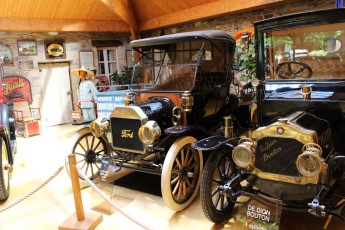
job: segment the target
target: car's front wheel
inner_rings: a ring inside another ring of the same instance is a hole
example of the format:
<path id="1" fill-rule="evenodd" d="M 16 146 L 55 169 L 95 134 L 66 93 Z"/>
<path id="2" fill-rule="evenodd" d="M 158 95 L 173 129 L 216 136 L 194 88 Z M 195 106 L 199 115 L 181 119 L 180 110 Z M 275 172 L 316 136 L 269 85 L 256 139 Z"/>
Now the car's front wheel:
<path id="1" fill-rule="evenodd" d="M 76 158 L 76 166 L 91 180 L 96 181 L 100 177 L 100 173 L 101 161 L 104 156 L 109 154 L 109 150 L 107 141 L 101 137 L 97 137 L 93 136 L 89 128 L 83 128 L 73 135 L 70 141 L 70 145 L 65 160 L 66 169 L 68 174 L 70 174 L 69 167 L 68 157 L 70 154 L 74 154 Z M 79 178 L 83 181 L 81 177 Z"/>
<path id="2" fill-rule="evenodd" d="M 176 211 L 180 211 L 189 206 L 197 194 L 198 193 L 201 179 L 203 164 L 203 159 L 202 152 L 191 147 L 191 144 L 197 141 L 194 137 L 188 136 L 187 137 L 183 137 L 175 141 L 169 150 L 164 161 L 161 180 L 161 186 L 162 196 L 165 203 L 169 208 Z"/>
<path id="3" fill-rule="evenodd" d="M 231 157 L 231 149 L 223 147 L 212 152 L 207 161 L 203 172 L 200 192 L 202 208 L 205 215 L 209 220 L 215 223 L 220 223 L 230 218 L 238 196 L 234 196 L 230 197 L 225 195 L 221 188 L 223 186 L 230 180 L 234 178 L 237 174 L 237 169 Z M 239 182 L 234 184 L 231 188 L 234 193 L 240 190 L 241 186 Z"/>
<path id="4" fill-rule="evenodd" d="M 1 201 L 6 200 L 9 196 L 10 184 L 9 186 L 10 174 L 10 167 L 8 153 L 5 138 L 2 136 L 0 136 L 0 145 L 1 152 L 0 165 L 1 169 L 0 174 L 0 199 Z"/>

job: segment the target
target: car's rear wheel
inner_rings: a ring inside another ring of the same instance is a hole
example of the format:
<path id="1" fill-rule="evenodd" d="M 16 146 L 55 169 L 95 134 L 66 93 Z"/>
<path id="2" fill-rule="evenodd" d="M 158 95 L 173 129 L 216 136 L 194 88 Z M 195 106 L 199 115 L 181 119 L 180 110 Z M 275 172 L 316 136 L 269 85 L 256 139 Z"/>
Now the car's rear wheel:
<path id="1" fill-rule="evenodd" d="M 80 130 L 71 137 L 69 149 L 66 156 L 65 162 L 67 173 L 70 174 L 68 158 L 69 154 L 74 154 L 76 158 L 76 166 L 91 180 L 96 181 L 100 176 L 100 171 L 102 158 L 106 155 L 108 155 L 109 151 L 107 142 L 104 138 L 100 137 L 100 138 L 93 136 L 89 128 L 85 128 Z M 79 176 L 82 181 L 84 180 Z"/>
<path id="2" fill-rule="evenodd" d="M 162 196 L 165 203 L 169 208 L 176 211 L 180 211 L 189 206 L 197 194 L 198 193 L 201 179 L 203 164 L 203 160 L 202 151 L 191 148 L 191 144 L 197 141 L 194 137 L 188 136 L 176 140 L 170 148 L 164 161 L 161 180 L 161 186 Z"/>
<path id="3" fill-rule="evenodd" d="M 224 186 L 227 182 L 235 177 L 237 173 L 237 169 L 231 157 L 231 149 L 223 147 L 212 152 L 207 161 L 203 172 L 201 185 L 200 192 L 200 196 L 203 211 L 206 217 L 211 221 L 215 223 L 220 223 L 227 220 L 231 217 L 234 206 L 238 197 L 237 196 L 231 197 L 226 196 L 220 188 L 220 186 Z M 232 189 L 234 192 L 238 191 L 241 187 L 240 183 L 233 185 Z"/>
<path id="4" fill-rule="evenodd" d="M 10 167 L 8 153 L 6 144 L 5 139 L 3 136 L 0 136 L 0 145 L 1 152 L 0 165 L 1 169 L 0 174 L 0 199 L 1 201 L 5 200 L 9 197 L 10 183 L 9 185 L 10 175 Z"/>

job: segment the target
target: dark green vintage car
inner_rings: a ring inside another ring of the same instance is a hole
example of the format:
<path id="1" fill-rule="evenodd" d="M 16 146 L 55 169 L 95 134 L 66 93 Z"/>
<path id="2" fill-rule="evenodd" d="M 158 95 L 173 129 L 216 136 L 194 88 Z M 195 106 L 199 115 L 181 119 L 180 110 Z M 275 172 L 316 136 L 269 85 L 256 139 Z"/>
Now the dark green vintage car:
<path id="1" fill-rule="evenodd" d="M 211 137 L 195 143 L 193 147 L 198 150 L 213 150 L 204 168 L 201 185 L 201 197 L 204 213 L 212 222 L 219 223 L 234 215 L 233 209 L 240 196 L 246 196 L 268 206 L 271 198 L 281 202 L 283 211 L 303 212 L 318 216 L 335 215 L 345 220 L 345 202 L 344 198 L 345 186 L 345 21 L 345 9 L 336 9 L 302 13 L 274 18 L 255 23 L 256 63 L 256 74 L 258 78 L 251 81 L 257 98 L 251 107 L 257 109 L 250 112 L 253 126 L 248 126 L 248 131 L 229 138 L 218 136 Z M 240 120 L 242 116 L 237 116 L 235 120 Z"/>

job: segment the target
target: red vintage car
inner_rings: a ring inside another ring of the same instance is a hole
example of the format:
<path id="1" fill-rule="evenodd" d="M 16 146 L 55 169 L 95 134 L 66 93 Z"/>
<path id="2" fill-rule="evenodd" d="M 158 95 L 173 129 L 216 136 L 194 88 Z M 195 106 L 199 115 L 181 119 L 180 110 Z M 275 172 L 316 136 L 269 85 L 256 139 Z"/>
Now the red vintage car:
<path id="1" fill-rule="evenodd" d="M 0 147 L 1 151 L 0 166 L 1 167 L 0 174 L 0 201 L 5 200 L 9 197 L 10 185 L 10 172 L 11 174 L 14 159 L 14 155 L 16 151 L 16 144 L 15 129 L 13 109 L 13 103 L 7 100 L 6 96 L 4 95 L 2 87 L 4 82 L 2 81 L 4 74 L 1 59 L 0 60 L 0 112 Z"/>

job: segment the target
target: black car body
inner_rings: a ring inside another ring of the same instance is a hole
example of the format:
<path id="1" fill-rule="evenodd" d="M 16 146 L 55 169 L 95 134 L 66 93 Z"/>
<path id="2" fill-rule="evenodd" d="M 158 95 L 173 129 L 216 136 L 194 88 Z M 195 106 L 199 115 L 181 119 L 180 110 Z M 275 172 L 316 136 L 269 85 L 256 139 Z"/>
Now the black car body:
<path id="1" fill-rule="evenodd" d="M 13 107 L 13 103 L 7 100 L 7 99 L 3 92 L 2 87 L 3 82 L 2 81 L 4 74 L 1 59 L 0 61 L 0 147 L 1 151 L 0 166 L 1 167 L 0 174 L 0 200 L 5 200 L 9 197 L 10 187 L 10 175 L 12 171 L 12 167 L 14 162 L 14 155 L 16 151 L 16 142 L 14 116 Z"/>
<path id="2" fill-rule="evenodd" d="M 76 135 L 72 145 L 72 151 L 81 158 L 79 166 L 89 170 L 89 176 L 93 179 L 99 176 L 99 170 L 104 177 L 109 173 L 125 168 L 133 170 L 161 175 L 162 196 L 167 206 L 175 210 L 182 210 L 190 204 L 196 195 L 199 188 L 203 166 L 203 153 L 191 148 L 191 143 L 206 137 L 224 132 L 223 127 L 223 117 L 229 115 L 238 105 L 237 97 L 229 94 L 229 86 L 233 76 L 232 68 L 235 40 L 225 32 L 212 30 L 181 33 L 132 41 L 130 45 L 134 52 L 133 58 L 137 64 L 133 67 L 131 88 L 124 97 L 124 105 L 116 105 L 108 120 L 100 117 L 90 124 L 90 128 L 83 129 Z M 79 147 L 83 145 L 88 145 L 83 149 Z"/>
<path id="3" fill-rule="evenodd" d="M 212 221 L 218 223 L 230 218 L 236 199 L 242 194 L 266 204 L 269 197 L 282 201 L 284 210 L 296 212 L 305 212 L 318 216 L 335 215 L 345 220 L 345 201 L 337 202 L 344 197 L 345 186 L 345 93 L 345 9 L 332 9 L 284 16 L 254 23 L 256 44 L 256 72 L 258 79 L 252 82 L 255 89 L 257 110 L 251 112 L 256 118 L 257 127 L 251 128 L 237 138 L 212 137 L 193 144 L 195 148 L 201 150 L 215 149 L 205 166 L 201 189 L 201 195 L 205 215 Z M 228 167 L 222 167 L 223 162 L 228 162 Z M 223 169 L 226 174 L 218 175 Z M 244 181 L 248 182 L 246 186 L 242 186 Z"/>

